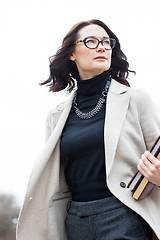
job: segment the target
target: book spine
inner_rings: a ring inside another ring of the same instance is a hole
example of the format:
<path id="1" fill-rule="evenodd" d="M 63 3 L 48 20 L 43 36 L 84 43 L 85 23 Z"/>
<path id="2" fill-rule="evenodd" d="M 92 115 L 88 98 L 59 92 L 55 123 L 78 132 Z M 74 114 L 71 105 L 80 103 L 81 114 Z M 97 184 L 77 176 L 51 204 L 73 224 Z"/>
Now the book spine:
<path id="1" fill-rule="evenodd" d="M 134 197 L 137 201 L 138 200 L 140 196 L 144 190 L 144 189 L 146 186 L 148 182 L 148 180 L 144 177 L 139 185 L 136 190 L 133 194 L 133 199 Z"/>

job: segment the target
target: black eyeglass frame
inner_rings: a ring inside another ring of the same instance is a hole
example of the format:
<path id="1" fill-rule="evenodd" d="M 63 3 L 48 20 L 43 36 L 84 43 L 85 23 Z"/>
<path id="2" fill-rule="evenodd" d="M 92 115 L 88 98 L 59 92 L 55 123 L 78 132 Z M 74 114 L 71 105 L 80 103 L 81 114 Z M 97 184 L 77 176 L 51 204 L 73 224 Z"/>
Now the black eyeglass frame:
<path id="1" fill-rule="evenodd" d="M 107 39 L 111 40 L 112 42 L 113 40 L 113 46 L 109 46 L 111 47 L 111 49 L 105 48 L 107 50 L 111 50 L 115 47 L 116 43 L 116 40 L 113 38 L 105 38 L 101 40 L 100 40 L 95 37 L 85 37 L 82 41 L 82 38 L 81 40 L 77 40 L 75 43 L 75 44 L 81 42 L 83 42 L 86 47 L 90 49 L 96 49 L 99 45 L 101 43 L 103 47 L 103 42 Z M 88 47 L 86 43 L 86 40 L 89 38 L 90 38 L 98 40 L 97 46 L 95 47 Z"/>

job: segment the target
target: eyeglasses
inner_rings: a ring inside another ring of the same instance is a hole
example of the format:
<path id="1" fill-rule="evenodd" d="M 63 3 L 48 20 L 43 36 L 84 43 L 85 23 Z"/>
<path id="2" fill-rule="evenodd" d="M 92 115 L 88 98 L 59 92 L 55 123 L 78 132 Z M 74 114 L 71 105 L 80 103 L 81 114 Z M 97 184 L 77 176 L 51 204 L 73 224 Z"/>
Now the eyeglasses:
<path id="1" fill-rule="evenodd" d="M 94 49 L 98 47 L 100 43 L 101 43 L 103 47 L 107 50 L 110 50 L 114 48 L 116 44 L 116 40 L 112 38 L 104 38 L 104 39 L 100 41 L 100 40 L 94 37 L 87 37 L 82 40 L 78 40 L 74 43 L 78 43 L 83 42 L 86 47 L 90 49 Z"/>

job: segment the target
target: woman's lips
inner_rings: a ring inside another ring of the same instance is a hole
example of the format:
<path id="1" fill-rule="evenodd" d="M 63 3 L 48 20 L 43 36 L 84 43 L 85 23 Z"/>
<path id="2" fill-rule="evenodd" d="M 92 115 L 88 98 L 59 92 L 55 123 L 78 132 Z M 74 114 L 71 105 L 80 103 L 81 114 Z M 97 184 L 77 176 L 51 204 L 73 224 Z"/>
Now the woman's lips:
<path id="1" fill-rule="evenodd" d="M 99 56 L 93 59 L 97 60 L 106 60 L 108 59 L 104 56 Z"/>

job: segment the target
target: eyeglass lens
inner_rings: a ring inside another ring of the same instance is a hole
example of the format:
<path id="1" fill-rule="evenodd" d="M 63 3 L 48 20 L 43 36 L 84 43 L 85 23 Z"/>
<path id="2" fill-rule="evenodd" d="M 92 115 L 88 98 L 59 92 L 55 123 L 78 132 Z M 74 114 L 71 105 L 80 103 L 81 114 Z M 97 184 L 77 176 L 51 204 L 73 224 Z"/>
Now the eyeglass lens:
<path id="1" fill-rule="evenodd" d="M 108 50 L 113 48 L 115 45 L 115 40 L 110 38 L 106 38 L 101 41 L 98 40 L 98 39 L 90 37 L 89 37 L 85 39 L 84 38 L 84 42 L 86 46 L 86 47 L 91 48 L 97 48 L 100 42 L 101 42 L 104 48 L 108 49 Z"/>

